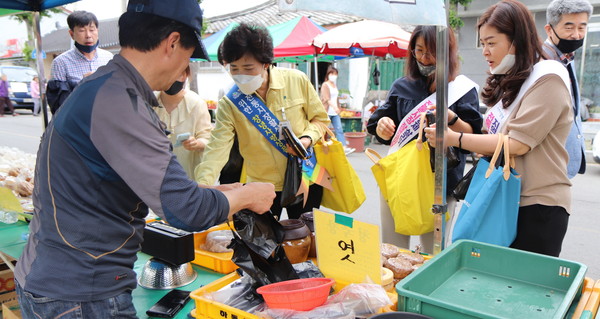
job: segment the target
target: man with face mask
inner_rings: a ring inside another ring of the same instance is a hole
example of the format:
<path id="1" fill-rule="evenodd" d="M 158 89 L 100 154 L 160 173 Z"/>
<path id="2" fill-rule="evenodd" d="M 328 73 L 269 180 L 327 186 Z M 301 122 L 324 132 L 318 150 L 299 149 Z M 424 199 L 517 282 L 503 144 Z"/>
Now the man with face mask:
<path id="1" fill-rule="evenodd" d="M 190 73 L 190 67 L 188 66 L 178 79 L 174 82 L 168 90 L 155 92 L 159 105 L 153 108 L 170 133 L 169 138 L 174 147 L 173 152 L 189 177 L 194 179 L 194 169 L 201 161 L 204 149 L 208 141 L 212 127 L 210 114 L 206 102 L 196 93 L 190 90 L 185 89 L 185 85 Z"/>
<path id="2" fill-rule="evenodd" d="M 585 155 L 585 146 L 582 128 L 580 112 L 580 96 L 574 64 L 574 52 L 583 45 L 584 37 L 586 33 L 588 20 L 593 10 L 592 5 L 586 0 L 554 0 L 549 5 L 546 12 L 547 22 L 545 26 L 545 30 L 548 36 L 544 43 L 543 48 L 545 52 L 550 58 L 558 61 L 564 64 L 568 71 L 571 80 L 572 90 L 574 118 L 572 127 L 566 143 L 566 148 L 569 155 L 569 160 L 567 169 L 569 178 L 573 178 L 577 173 L 581 174 L 585 173 L 586 168 Z"/>
<path id="3" fill-rule="evenodd" d="M 67 17 L 67 23 L 69 27 L 69 34 L 74 42 L 74 47 L 55 58 L 52 63 L 51 72 L 51 80 L 48 84 L 48 102 L 50 105 L 52 113 L 55 113 L 58 108 L 66 98 L 72 89 L 85 77 L 95 72 L 98 67 L 102 66 L 112 59 L 113 54 L 105 50 L 98 48 L 98 21 L 96 17 L 93 13 L 84 11 L 75 11 Z"/>

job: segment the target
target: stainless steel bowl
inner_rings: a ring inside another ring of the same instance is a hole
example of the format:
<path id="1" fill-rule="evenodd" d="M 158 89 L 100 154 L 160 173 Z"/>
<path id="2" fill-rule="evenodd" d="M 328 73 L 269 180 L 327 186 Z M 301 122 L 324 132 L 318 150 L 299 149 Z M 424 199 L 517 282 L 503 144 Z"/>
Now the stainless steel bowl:
<path id="1" fill-rule="evenodd" d="M 138 279 L 138 284 L 142 287 L 150 289 L 171 289 L 183 286 L 192 282 L 196 279 L 197 274 L 193 269 L 190 262 L 179 265 L 173 265 L 159 259 L 152 258 L 146 262 Z"/>

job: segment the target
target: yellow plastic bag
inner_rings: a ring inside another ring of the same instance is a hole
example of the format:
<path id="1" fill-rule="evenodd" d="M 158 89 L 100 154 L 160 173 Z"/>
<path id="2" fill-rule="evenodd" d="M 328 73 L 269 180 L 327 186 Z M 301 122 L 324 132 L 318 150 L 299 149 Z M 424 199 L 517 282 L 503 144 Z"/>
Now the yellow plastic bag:
<path id="1" fill-rule="evenodd" d="M 383 158 L 373 149 L 367 149 L 365 153 L 376 163 L 371 168 L 384 198 L 388 204 L 394 220 L 396 232 L 405 235 L 419 235 L 433 231 L 434 223 L 434 215 L 431 211 L 434 200 L 434 174 L 429 163 L 430 149 L 427 142 L 423 143 L 420 151 L 417 146 L 417 140 L 413 140 L 397 151 Z"/>
<path id="2" fill-rule="evenodd" d="M 315 144 L 314 148 L 318 164 L 325 168 L 330 175 L 333 191 L 326 188 L 323 189 L 323 195 L 321 205 L 333 210 L 350 214 L 360 207 L 366 198 L 363 186 L 356 172 L 349 162 L 345 154 L 342 143 L 337 140 L 329 129 L 325 127 L 324 128 L 330 136 L 330 141 L 324 141 L 325 135 L 320 141 Z"/>

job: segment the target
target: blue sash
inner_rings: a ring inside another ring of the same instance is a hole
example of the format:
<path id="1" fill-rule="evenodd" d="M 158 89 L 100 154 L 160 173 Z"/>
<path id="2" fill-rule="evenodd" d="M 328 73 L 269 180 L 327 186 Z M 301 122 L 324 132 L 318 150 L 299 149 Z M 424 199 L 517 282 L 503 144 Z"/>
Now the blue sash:
<path id="1" fill-rule="evenodd" d="M 279 119 L 269 110 L 261 99 L 254 95 L 248 95 L 244 94 L 239 90 L 237 85 L 234 85 L 227 95 L 227 96 L 233 103 L 266 139 L 271 144 L 286 157 L 290 156 L 286 151 L 286 144 L 284 140 L 279 139 L 278 135 L 279 129 Z"/>

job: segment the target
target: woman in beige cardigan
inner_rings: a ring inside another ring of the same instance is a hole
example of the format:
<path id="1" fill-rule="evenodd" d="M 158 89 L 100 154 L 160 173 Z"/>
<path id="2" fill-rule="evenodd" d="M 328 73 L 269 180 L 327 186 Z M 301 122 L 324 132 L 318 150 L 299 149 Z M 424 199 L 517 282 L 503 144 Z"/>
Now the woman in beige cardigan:
<path id="1" fill-rule="evenodd" d="M 156 92 L 156 96 L 160 106 L 154 108 L 161 121 L 165 123 L 167 129 L 170 133 L 169 138 L 173 146 L 173 152 L 189 177 L 194 179 L 194 169 L 201 161 L 202 155 L 209 138 L 212 129 L 211 120 L 207 105 L 195 92 L 185 89 L 185 83 L 190 74 L 189 66 L 168 91 Z M 177 142 L 178 136 L 186 136 L 189 132 L 189 137 L 181 142 Z"/>

